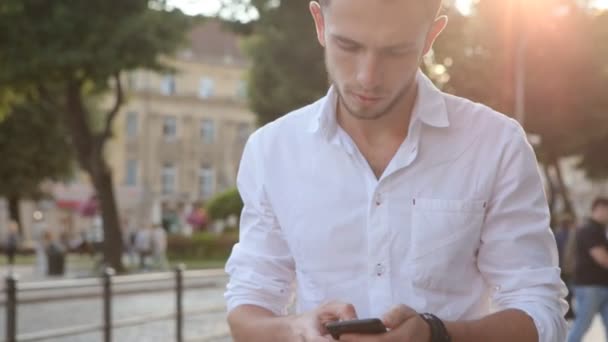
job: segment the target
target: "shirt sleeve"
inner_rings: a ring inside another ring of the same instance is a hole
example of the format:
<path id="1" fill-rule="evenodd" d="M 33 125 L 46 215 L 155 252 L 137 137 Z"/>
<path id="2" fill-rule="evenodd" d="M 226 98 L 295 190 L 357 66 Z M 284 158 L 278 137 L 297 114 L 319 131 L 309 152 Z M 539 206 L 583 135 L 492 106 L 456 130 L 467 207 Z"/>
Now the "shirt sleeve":
<path id="1" fill-rule="evenodd" d="M 241 215 L 239 241 L 234 247 L 226 265 L 226 272 L 230 275 L 225 296 L 229 312 L 238 306 L 247 304 L 259 306 L 279 315 L 286 314 L 288 302 L 293 291 L 291 285 L 295 277 L 294 262 L 276 217 L 269 202 L 264 188 L 263 165 L 263 156 L 260 145 L 259 131 L 252 135 L 245 146 L 237 177 L 237 187 L 244 205 Z"/>
<path id="2" fill-rule="evenodd" d="M 528 314 L 533 320 L 537 328 L 540 342 L 551 342 L 566 341 L 567 327 L 564 317 L 567 310 L 567 304 L 564 298 L 567 292 L 565 285 L 561 280 L 555 239 L 550 228 L 548 208 L 534 153 L 521 127 L 518 125 L 511 140 L 504 149 L 498 168 L 492 197 L 490 201 L 482 234 L 478 258 L 478 267 L 492 290 L 492 304 L 497 311 L 509 309 L 518 309 Z"/>

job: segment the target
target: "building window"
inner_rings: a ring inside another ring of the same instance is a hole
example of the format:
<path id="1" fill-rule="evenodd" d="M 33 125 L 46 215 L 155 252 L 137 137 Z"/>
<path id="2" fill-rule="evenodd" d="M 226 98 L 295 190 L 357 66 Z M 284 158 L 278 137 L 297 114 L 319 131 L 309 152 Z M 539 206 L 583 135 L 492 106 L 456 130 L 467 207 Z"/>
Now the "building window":
<path id="1" fill-rule="evenodd" d="M 163 137 L 167 140 L 172 140 L 176 138 L 177 136 L 177 121 L 176 117 L 172 116 L 166 116 L 163 120 Z"/>
<path id="2" fill-rule="evenodd" d="M 162 168 L 161 174 L 161 178 L 162 194 L 167 195 L 176 193 L 177 175 L 177 168 L 173 164 L 169 163 L 165 163 Z"/>
<path id="3" fill-rule="evenodd" d="M 246 142 L 250 135 L 250 124 L 246 123 L 239 123 L 237 127 L 237 143 L 242 144 L 246 143 Z"/>
<path id="4" fill-rule="evenodd" d="M 130 160 L 127 160 L 126 169 L 126 175 L 125 184 L 128 186 L 136 186 L 137 184 L 137 161 L 132 159 L 128 159 Z"/>
<path id="5" fill-rule="evenodd" d="M 161 93 L 164 95 L 174 95 L 176 92 L 176 85 L 175 76 L 173 75 L 168 74 L 163 77 L 163 78 L 161 82 Z"/>
<path id="6" fill-rule="evenodd" d="M 242 100 L 242 99 L 246 99 L 248 95 L 247 89 L 247 82 L 244 80 L 240 80 L 238 83 L 236 93 L 236 98 Z"/>
<path id="7" fill-rule="evenodd" d="M 214 142 L 215 138 L 215 125 L 213 120 L 209 119 L 203 119 L 201 122 L 201 127 L 200 131 L 201 137 L 204 143 L 210 144 Z"/>
<path id="8" fill-rule="evenodd" d="M 204 99 L 212 97 L 214 93 L 214 80 L 208 77 L 202 77 L 199 83 L 199 97 Z"/>
<path id="9" fill-rule="evenodd" d="M 203 165 L 199 171 L 199 197 L 204 200 L 211 198 L 215 192 L 215 172 L 211 166 L 207 165 Z"/>
<path id="10" fill-rule="evenodd" d="M 137 75 L 135 71 L 128 73 L 126 77 L 127 77 L 127 89 L 130 90 L 137 90 Z"/>
<path id="11" fill-rule="evenodd" d="M 135 112 L 128 112 L 126 115 L 126 129 L 127 137 L 131 138 L 135 138 L 137 136 L 138 126 L 137 117 L 137 113 Z"/>

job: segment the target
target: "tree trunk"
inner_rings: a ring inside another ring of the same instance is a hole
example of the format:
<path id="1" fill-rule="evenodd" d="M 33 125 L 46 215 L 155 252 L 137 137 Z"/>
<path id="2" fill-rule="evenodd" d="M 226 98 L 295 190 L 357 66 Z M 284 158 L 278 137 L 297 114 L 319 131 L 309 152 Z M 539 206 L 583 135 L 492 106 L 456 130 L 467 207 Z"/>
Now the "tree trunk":
<path id="1" fill-rule="evenodd" d="M 20 213 L 19 206 L 21 198 L 17 195 L 12 195 L 8 197 L 8 204 L 9 216 L 10 220 L 14 221 L 18 224 L 19 234 L 22 235 L 23 233 L 22 223 Z"/>
<path id="2" fill-rule="evenodd" d="M 113 268 L 117 273 L 123 273 L 125 270 L 122 264 L 123 244 L 123 240 L 121 232 L 119 216 L 115 199 L 112 176 L 111 170 L 110 170 L 102 156 L 98 155 L 96 164 L 99 167 L 91 174 L 100 205 L 104 232 L 104 240 L 103 244 L 104 258 L 105 263 Z"/>
<path id="3" fill-rule="evenodd" d="M 551 227 L 554 227 L 554 222 L 553 222 L 555 207 L 556 198 L 554 181 L 551 175 L 550 168 L 549 164 L 545 162 L 546 163 L 542 163 L 543 170 L 547 183 L 547 197 L 551 218 Z"/>
<path id="4" fill-rule="evenodd" d="M 103 139 L 99 139 L 92 131 L 88 121 L 89 113 L 83 104 L 81 92 L 82 82 L 72 81 L 66 85 L 66 108 L 64 112 L 64 118 L 72 139 L 80 165 L 91 177 L 101 208 L 104 234 L 103 251 L 105 264 L 112 267 L 115 271 L 120 273 L 124 272 L 122 261 L 123 244 L 119 218 L 113 188 L 112 174 L 104 159 L 103 148 Z"/>

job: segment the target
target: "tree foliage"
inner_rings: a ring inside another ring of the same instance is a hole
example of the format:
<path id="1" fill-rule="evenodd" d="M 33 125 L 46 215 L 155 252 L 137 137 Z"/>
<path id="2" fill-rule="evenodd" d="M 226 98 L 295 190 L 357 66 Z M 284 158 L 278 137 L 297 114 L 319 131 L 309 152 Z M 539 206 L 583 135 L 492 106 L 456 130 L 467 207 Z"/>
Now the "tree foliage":
<path id="1" fill-rule="evenodd" d="M 253 6 L 259 14 L 259 18 L 253 23 L 242 24 L 233 22 L 229 25 L 238 32 L 248 33 L 244 45 L 245 51 L 251 61 L 248 80 L 248 89 L 250 108 L 257 114 L 260 124 L 265 124 L 295 109 L 313 102 L 326 93 L 328 84 L 322 49 L 316 39 L 315 31 L 312 19 L 308 13 L 308 1 L 282 1 L 254 0 L 248 3 L 240 0 L 224 0 L 226 8 L 240 8 L 241 12 Z"/>
<path id="2" fill-rule="evenodd" d="M 124 101 L 121 79 L 123 72 L 140 68 L 160 70 L 166 67 L 160 61 L 160 56 L 173 54 L 185 37 L 190 22 L 179 10 L 165 11 L 165 1 L 141 0 L 118 1 L 98 0 L 83 1 L 71 0 L 3 0 L 0 4 L 0 66 L 0 84 L 7 84 L 20 89 L 27 89 L 43 102 L 46 109 L 59 115 L 69 134 L 80 167 L 89 174 L 100 202 L 104 227 L 104 256 L 107 263 L 121 272 L 122 240 L 117 208 L 114 196 L 112 174 L 104 157 L 104 146 L 112 134 L 112 124 Z M 101 128 L 96 130 L 92 118 L 94 110 L 86 105 L 88 96 L 101 94 L 109 92 L 112 105 L 104 109 Z"/>

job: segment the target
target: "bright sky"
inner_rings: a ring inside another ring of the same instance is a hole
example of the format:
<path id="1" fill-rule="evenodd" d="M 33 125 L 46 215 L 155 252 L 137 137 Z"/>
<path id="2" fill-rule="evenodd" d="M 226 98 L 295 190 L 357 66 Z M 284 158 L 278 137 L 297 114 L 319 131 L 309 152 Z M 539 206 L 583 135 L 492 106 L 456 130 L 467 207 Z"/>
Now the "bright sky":
<path id="1" fill-rule="evenodd" d="M 211 15 L 216 13 L 220 7 L 219 0 L 169 0 L 168 3 L 173 6 L 179 7 L 186 13 L 191 15 L 198 14 L 202 14 Z M 463 13 L 467 13 L 469 11 L 472 0 L 456 0 L 456 5 Z M 594 0 L 595 7 L 608 9 L 608 0 Z"/>
<path id="2" fill-rule="evenodd" d="M 168 0 L 169 5 L 181 8 L 184 13 L 191 15 L 202 14 L 211 15 L 218 11 L 220 6 L 219 0 Z"/>

